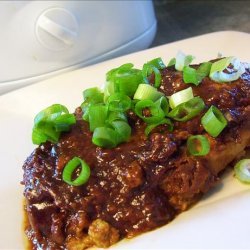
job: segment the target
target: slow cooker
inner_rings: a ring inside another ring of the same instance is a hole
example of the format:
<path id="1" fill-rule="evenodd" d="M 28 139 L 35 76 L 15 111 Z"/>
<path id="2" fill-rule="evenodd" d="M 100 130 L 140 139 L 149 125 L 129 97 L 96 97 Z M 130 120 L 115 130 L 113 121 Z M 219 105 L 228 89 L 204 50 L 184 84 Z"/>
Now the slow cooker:
<path id="1" fill-rule="evenodd" d="M 0 22 L 1 28 L 0 32 L 1 36 L 0 45 L 0 94 L 44 79 L 59 73 L 99 62 L 104 60 L 147 48 L 153 40 L 156 30 L 156 21 L 152 1 L 0 1 Z"/>

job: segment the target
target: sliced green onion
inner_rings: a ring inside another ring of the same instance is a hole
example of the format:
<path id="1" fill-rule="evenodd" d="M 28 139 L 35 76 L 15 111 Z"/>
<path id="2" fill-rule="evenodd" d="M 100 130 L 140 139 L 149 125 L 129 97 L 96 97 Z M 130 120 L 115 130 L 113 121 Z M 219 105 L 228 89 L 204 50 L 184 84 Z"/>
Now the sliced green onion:
<path id="1" fill-rule="evenodd" d="M 117 144 L 119 135 L 114 129 L 106 127 L 99 127 L 95 129 L 93 134 L 92 141 L 94 144 L 100 147 L 109 148 L 114 148 Z"/>
<path id="2" fill-rule="evenodd" d="M 164 118 L 165 114 L 163 110 L 151 100 L 140 100 L 142 101 L 138 101 L 135 106 L 135 113 L 145 122 L 149 124 L 155 123 L 159 122 Z M 142 112 L 146 109 L 150 112 L 150 116 L 145 116 Z"/>
<path id="3" fill-rule="evenodd" d="M 164 119 L 157 123 L 148 125 L 145 130 L 145 135 L 148 136 L 154 128 L 155 128 L 160 125 L 166 124 L 168 125 L 168 129 L 169 131 L 173 131 L 173 128 L 174 126 L 170 119 L 168 119 L 164 118 Z"/>
<path id="4" fill-rule="evenodd" d="M 64 114 L 68 114 L 69 113 L 68 109 L 64 106 L 60 104 L 54 104 L 41 111 L 35 116 L 34 121 L 35 126 L 41 122 L 48 122 L 52 121 L 59 116 L 64 113 Z"/>
<path id="5" fill-rule="evenodd" d="M 58 142 L 60 136 L 60 132 L 55 131 L 55 130 L 52 125 L 48 124 L 39 124 L 38 126 L 34 126 L 33 130 L 32 131 L 32 142 L 35 144 L 39 145 L 42 143 L 47 142 L 45 141 L 50 141 L 55 143 Z"/>
<path id="6" fill-rule="evenodd" d="M 199 68 L 197 70 L 188 66 L 185 66 L 183 70 L 183 79 L 185 83 L 191 83 L 195 85 L 199 85 L 203 78 L 209 75 L 210 70 L 212 63 L 208 62 L 201 64 Z"/>
<path id="7" fill-rule="evenodd" d="M 56 131 L 52 124 L 48 124 L 44 123 L 45 124 L 39 124 L 38 126 L 34 126 L 32 132 L 32 142 L 35 144 L 39 145 L 44 142 L 49 141 L 56 143 L 59 139 L 60 135 L 60 132 Z"/>
<path id="8" fill-rule="evenodd" d="M 169 97 L 169 104 L 172 109 L 176 107 L 182 103 L 186 102 L 194 97 L 193 94 L 193 92 L 191 87 L 188 88 L 175 93 Z"/>
<path id="9" fill-rule="evenodd" d="M 147 63 L 147 64 L 151 64 L 152 65 L 158 69 L 162 69 L 166 68 L 166 67 L 163 61 L 162 62 L 162 58 L 158 57 L 160 58 L 156 58 L 148 62 Z"/>
<path id="10" fill-rule="evenodd" d="M 33 144 L 40 145 L 42 143 L 46 142 L 48 140 L 48 136 L 43 132 L 43 130 L 36 127 L 34 127 L 32 131 L 32 140 Z"/>
<path id="11" fill-rule="evenodd" d="M 114 129 L 119 135 L 117 139 L 118 139 L 117 143 L 119 143 L 123 142 L 128 141 L 129 137 L 130 139 L 131 133 L 131 128 L 128 124 L 127 122 L 121 121 L 113 121 L 111 124 Z"/>
<path id="12" fill-rule="evenodd" d="M 185 66 L 183 69 L 183 79 L 185 83 L 192 83 L 196 85 L 198 85 L 200 82 L 200 78 L 199 80 L 196 72 L 196 69 L 192 68 L 188 66 Z"/>
<path id="13" fill-rule="evenodd" d="M 221 59 L 213 63 L 210 71 L 210 77 L 215 73 L 220 72 L 226 69 L 230 64 L 233 59 L 233 57 L 227 57 L 222 59 Z"/>
<path id="14" fill-rule="evenodd" d="M 124 64 L 120 66 L 117 68 L 112 69 L 106 73 L 106 77 L 107 81 L 112 80 L 112 79 L 115 75 L 119 76 L 120 73 L 120 75 L 127 72 L 128 72 L 132 69 L 134 65 L 131 63 L 127 63 L 125 64 Z"/>
<path id="15" fill-rule="evenodd" d="M 197 70 L 197 73 L 201 76 L 199 77 L 204 77 L 209 75 L 212 65 L 212 63 L 210 62 L 205 62 L 201 64 Z"/>
<path id="16" fill-rule="evenodd" d="M 155 101 L 160 98 L 163 94 L 161 92 L 157 91 L 157 89 L 152 86 L 148 84 L 139 84 L 138 88 L 137 89 L 133 98 L 133 99 L 140 100 L 148 99 L 154 101 Z"/>
<path id="17" fill-rule="evenodd" d="M 70 128 L 70 126 L 76 123 L 76 119 L 74 115 L 72 114 L 64 114 L 58 117 L 54 120 L 54 124 L 56 131 L 68 131 Z"/>
<path id="18" fill-rule="evenodd" d="M 114 121 L 123 121 L 127 122 L 127 118 L 125 114 L 123 112 L 119 112 L 113 111 L 114 112 L 109 112 L 108 115 L 108 119 L 105 121 L 108 121 L 108 123 L 112 123 Z"/>
<path id="19" fill-rule="evenodd" d="M 131 110 L 134 110 L 136 103 L 140 100 L 136 100 L 134 98 L 131 102 Z"/>
<path id="20" fill-rule="evenodd" d="M 156 105 L 164 111 L 164 112 L 166 116 L 169 112 L 169 104 L 167 98 L 165 96 L 161 96 L 155 103 Z"/>
<path id="21" fill-rule="evenodd" d="M 131 107 L 131 100 L 127 95 L 120 93 L 115 93 L 111 95 L 110 95 L 107 100 L 108 109 L 111 111 L 125 112 L 127 110 Z"/>
<path id="22" fill-rule="evenodd" d="M 242 182 L 248 184 L 250 184 L 250 159 L 244 159 L 242 160 L 241 160 L 235 165 L 234 170 L 236 178 Z"/>
<path id="23" fill-rule="evenodd" d="M 90 88 L 83 91 L 83 95 L 84 101 L 81 105 L 81 107 L 83 114 L 82 116 L 83 120 L 88 121 L 89 121 L 89 109 L 92 104 L 100 104 L 104 102 L 104 95 L 99 88 L 93 87 L 95 88 Z"/>
<path id="24" fill-rule="evenodd" d="M 114 81 L 106 81 L 104 88 L 104 102 L 105 104 L 108 98 L 111 94 L 115 93 L 114 86 Z"/>
<path id="25" fill-rule="evenodd" d="M 188 101 L 179 105 L 168 113 L 167 116 L 175 120 L 183 122 L 187 121 L 198 115 L 205 107 L 205 104 L 203 100 L 199 97 L 194 97 Z"/>
<path id="26" fill-rule="evenodd" d="M 205 136 L 201 135 L 196 135 L 194 136 L 190 136 L 187 141 L 187 148 L 190 154 L 196 156 L 203 156 L 208 154 L 210 150 L 210 145 L 208 140 Z"/>
<path id="27" fill-rule="evenodd" d="M 185 66 L 187 66 L 193 61 L 194 57 L 191 55 L 187 55 L 187 56 L 183 53 L 180 51 L 179 50 L 176 56 L 176 58 L 175 69 L 179 71 L 182 71 Z"/>
<path id="28" fill-rule="evenodd" d="M 122 93 L 130 97 L 134 97 L 133 96 L 138 86 L 142 81 L 142 78 L 141 73 L 138 72 L 137 74 L 133 75 L 129 75 L 125 76 L 122 78 L 116 80 L 115 83 L 114 87 L 115 89 L 115 93 Z"/>
<path id="29" fill-rule="evenodd" d="M 120 67 L 110 70 L 106 75 L 106 80 L 107 82 L 104 89 L 105 96 L 104 99 L 106 100 L 108 96 L 114 93 L 122 93 L 132 98 L 139 84 L 142 83 L 142 77 L 141 70 L 133 68 L 133 64 L 128 63 L 130 64 L 125 64 L 120 66 Z"/>
<path id="30" fill-rule="evenodd" d="M 210 75 L 209 75 L 211 79 L 217 82 L 228 82 L 236 80 L 245 72 L 245 68 L 240 62 L 237 58 L 233 57 L 226 57 L 228 58 L 224 58 L 213 63 L 210 71 Z M 230 63 L 233 67 L 231 70 L 229 67 Z M 226 70 L 229 72 L 224 72 L 224 70 Z"/>
<path id="31" fill-rule="evenodd" d="M 120 143 L 127 141 L 130 138 L 131 134 L 131 128 L 126 121 L 122 120 L 115 120 L 109 123 L 107 121 L 107 126 L 103 127 L 99 127 L 95 129 L 93 134 L 92 141 L 95 145 L 106 148 L 111 148 L 115 147 Z"/>
<path id="32" fill-rule="evenodd" d="M 217 137 L 227 125 L 227 121 L 222 113 L 219 109 L 212 105 L 209 109 L 204 115 L 201 120 L 201 123 L 206 131 L 212 136 L 215 137 Z"/>
<path id="33" fill-rule="evenodd" d="M 169 62 L 167 66 L 168 67 L 174 66 L 176 63 L 176 58 L 172 58 Z"/>
<path id="34" fill-rule="evenodd" d="M 99 88 L 95 87 L 94 88 L 90 88 L 83 91 L 83 97 L 85 102 L 97 104 L 95 103 L 102 103 L 104 100 L 104 95 Z"/>
<path id="35" fill-rule="evenodd" d="M 60 135 L 62 131 L 67 131 L 71 128 L 69 127 L 77 122 L 73 114 L 69 114 L 68 110 L 65 106 L 58 104 L 54 104 L 43 110 L 36 115 L 34 121 L 34 125 L 32 133 L 32 142 L 39 145 L 47 141 L 50 141 L 55 143 L 58 142 Z"/>
<path id="36" fill-rule="evenodd" d="M 69 161 L 66 165 L 63 170 L 62 177 L 63 181 L 64 181 L 70 185 L 77 186 L 79 186 L 85 184 L 88 180 L 90 176 L 90 168 L 86 162 L 78 157 L 75 157 Z M 79 166 L 81 167 L 81 171 L 77 178 L 73 180 L 72 177 L 72 176 L 74 172 Z"/>
<path id="37" fill-rule="evenodd" d="M 37 126 L 37 129 L 41 129 L 43 133 L 47 136 L 47 140 L 51 141 L 52 142 L 57 142 L 59 139 L 59 137 L 61 133 L 60 132 L 62 131 L 56 131 L 53 125 L 49 124 L 42 124 L 39 126 Z"/>
<path id="38" fill-rule="evenodd" d="M 158 68 L 150 64 L 144 64 L 143 66 L 142 73 L 143 79 L 145 83 L 149 83 L 148 79 L 146 78 L 154 72 L 154 87 L 158 88 L 160 86 L 161 82 L 161 74 Z"/>
<path id="39" fill-rule="evenodd" d="M 91 105 L 91 104 L 83 102 L 81 105 L 82 113 L 83 111 L 82 119 L 86 121 L 89 121 L 89 108 Z"/>
<path id="40" fill-rule="evenodd" d="M 107 106 L 100 104 L 94 104 L 96 105 L 91 105 L 89 108 L 89 121 L 90 131 L 92 131 L 93 132 L 96 128 L 105 126 L 105 123 L 107 118 L 108 110 Z"/>

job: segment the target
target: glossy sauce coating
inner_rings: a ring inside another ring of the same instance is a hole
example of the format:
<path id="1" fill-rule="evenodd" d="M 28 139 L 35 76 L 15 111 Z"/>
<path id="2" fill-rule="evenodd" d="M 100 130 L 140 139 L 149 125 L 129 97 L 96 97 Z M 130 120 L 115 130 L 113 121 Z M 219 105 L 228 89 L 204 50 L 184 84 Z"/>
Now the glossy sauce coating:
<path id="1" fill-rule="evenodd" d="M 160 126 L 153 130 L 149 137 L 144 135 L 145 124 L 130 111 L 128 115 L 129 122 L 132 128 L 132 135 L 129 142 L 121 144 L 113 149 L 103 149 L 92 144 L 91 140 L 92 134 L 89 130 L 88 124 L 81 119 L 81 109 L 76 109 L 77 122 L 68 133 L 64 133 L 57 144 L 47 143 L 38 147 L 26 161 L 23 167 L 24 175 L 25 195 L 30 225 L 26 232 L 29 238 L 33 243 L 33 248 L 71 249 L 73 242 L 84 242 L 83 248 L 94 245 L 102 247 L 107 247 L 124 237 L 132 237 L 143 232 L 148 231 L 165 224 L 172 220 L 176 215 L 194 203 L 218 181 L 218 173 L 228 165 L 222 162 L 216 167 L 211 167 L 209 159 L 214 157 L 219 148 L 224 148 L 232 141 L 236 143 L 241 140 L 241 133 L 236 133 L 241 128 L 249 128 L 250 100 L 250 91 L 249 70 L 239 80 L 232 83 L 225 84 L 215 83 L 206 77 L 198 87 L 193 86 L 194 95 L 202 98 L 207 106 L 216 105 L 223 113 L 229 117 L 229 124 L 219 137 L 215 139 L 206 134 L 200 122 L 201 116 L 206 110 L 198 116 L 187 122 L 175 122 L 175 130 L 170 133 L 165 125 Z M 79 187 L 72 187 L 61 180 L 62 171 L 66 163 L 76 155 L 86 161 L 91 169 L 91 176 L 87 184 Z M 175 71 L 172 67 L 162 70 L 162 83 L 160 89 L 167 96 L 192 85 L 183 83 L 181 73 Z M 207 136 L 211 144 L 211 151 L 207 157 L 192 157 L 187 153 L 186 142 L 188 136 L 193 134 L 203 134 Z M 108 236 L 104 240 L 101 236 L 106 232 Z M 250 137 L 244 144 L 250 145 Z"/>

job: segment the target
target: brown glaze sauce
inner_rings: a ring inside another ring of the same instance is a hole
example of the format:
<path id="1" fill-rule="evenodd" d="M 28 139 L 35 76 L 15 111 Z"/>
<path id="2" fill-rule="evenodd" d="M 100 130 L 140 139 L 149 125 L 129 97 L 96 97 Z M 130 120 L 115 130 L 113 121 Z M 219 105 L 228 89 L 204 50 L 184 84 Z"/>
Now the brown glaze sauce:
<path id="1" fill-rule="evenodd" d="M 156 128 L 147 139 L 144 133 L 145 124 L 130 111 L 128 115 L 129 122 L 132 128 L 132 135 L 128 143 L 123 143 L 113 149 L 103 149 L 92 144 L 91 140 L 92 134 L 88 128 L 88 124 L 81 120 L 81 110 L 77 108 L 76 113 L 78 120 L 69 133 L 64 133 L 57 144 L 46 143 L 38 147 L 26 161 L 23 167 L 24 171 L 24 178 L 23 182 L 25 186 L 24 195 L 27 203 L 26 207 L 29 218 L 29 225 L 26 232 L 33 245 L 32 249 L 61 249 L 70 248 L 70 240 L 75 239 L 86 242 L 84 246 L 98 245 L 102 247 L 106 247 L 125 237 L 129 238 L 168 223 L 180 212 L 186 209 L 200 198 L 202 194 L 206 192 L 215 185 L 218 179 L 216 171 L 210 169 L 205 156 L 199 158 L 188 155 L 186 148 L 186 140 L 190 134 L 206 134 L 200 123 L 202 114 L 187 122 L 175 122 L 175 129 L 171 134 L 164 125 Z M 250 82 L 244 78 L 229 84 L 221 84 L 212 82 L 208 77 L 197 87 L 193 87 L 194 95 L 202 98 L 208 107 L 213 104 L 220 108 L 224 113 L 228 112 L 231 118 L 228 126 L 216 140 L 207 135 L 212 144 L 212 149 L 224 144 L 235 136 L 235 132 L 243 121 L 248 119 L 249 111 L 244 108 L 250 105 Z M 88 163 L 91 169 L 91 176 L 86 185 L 75 187 L 69 185 L 61 180 L 62 171 L 66 163 L 75 156 L 82 158 Z M 168 68 L 162 71 L 163 80 L 160 89 L 164 94 L 168 96 L 191 85 L 183 83 L 181 73 Z M 109 229 L 112 236 L 107 243 L 95 238 L 95 235 L 88 238 L 93 227 L 92 222 L 98 219 L 109 224 L 102 226 Z"/>

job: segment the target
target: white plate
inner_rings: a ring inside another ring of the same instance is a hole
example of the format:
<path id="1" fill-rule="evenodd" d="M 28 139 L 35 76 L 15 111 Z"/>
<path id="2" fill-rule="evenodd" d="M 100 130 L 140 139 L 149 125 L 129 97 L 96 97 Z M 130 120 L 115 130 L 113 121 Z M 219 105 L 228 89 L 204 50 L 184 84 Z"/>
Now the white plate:
<path id="1" fill-rule="evenodd" d="M 22 165 L 24 161 L 34 148 L 31 141 L 31 134 L 34 115 L 43 108 L 53 103 L 61 103 L 67 106 L 72 112 L 82 101 L 82 90 L 90 86 L 101 85 L 104 81 L 107 70 L 128 62 L 133 62 L 137 67 L 141 67 L 143 63 L 153 58 L 161 56 L 167 62 L 179 50 L 196 56 L 196 62 L 215 58 L 219 52 L 226 56 L 236 55 L 243 61 L 250 62 L 250 34 L 228 31 L 213 33 L 188 39 L 169 44 L 132 54 L 92 66 L 61 75 L 51 79 L 35 84 L 4 95 L 0 97 L 0 128 L 1 134 L 0 153 L 1 157 L 0 206 L 0 249 L 23 249 L 22 210 L 22 187 L 19 183 L 22 179 Z M 116 245 L 111 249 L 141 249 L 208 248 L 212 249 L 227 248 L 250 248 L 249 234 L 250 212 L 250 186 L 241 184 L 231 176 L 230 172 L 224 179 L 222 184 L 214 191 L 213 195 L 209 195 L 193 208 L 177 217 L 173 222 L 157 230 L 142 235 L 131 240 L 124 240 Z"/>

